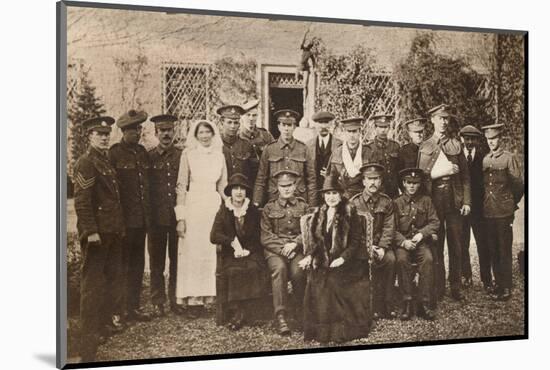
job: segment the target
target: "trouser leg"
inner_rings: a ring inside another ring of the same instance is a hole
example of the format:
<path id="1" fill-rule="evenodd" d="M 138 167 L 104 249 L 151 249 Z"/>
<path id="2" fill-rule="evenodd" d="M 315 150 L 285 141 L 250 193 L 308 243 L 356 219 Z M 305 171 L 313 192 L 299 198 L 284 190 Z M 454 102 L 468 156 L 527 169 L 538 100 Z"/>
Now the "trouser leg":
<path id="1" fill-rule="evenodd" d="M 306 277 L 303 269 L 300 268 L 298 264 L 304 257 L 301 253 L 297 253 L 295 257 L 290 261 L 288 265 L 293 288 L 293 294 L 295 306 L 298 310 L 302 309 L 304 296 L 306 283 Z"/>
<path id="2" fill-rule="evenodd" d="M 272 291 L 274 311 L 275 315 L 282 311 L 287 311 L 288 307 L 287 299 L 288 300 L 287 288 L 288 284 L 288 269 L 286 263 L 283 258 L 277 255 L 267 257 L 267 264 L 271 274 Z"/>
<path id="3" fill-rule="evenodd" d="M 423 243 L 418 246 L 415 252 L 418 266 L 419 276 L 419 285 L 418 283 L 420 298 L 423 303 L 428 304 L 431 300 L 431 296 L 433 289 L 433 258 L 432 254 L 431 249 L 428 244 Z"/>
<path id="4" fill-rule="evenodd" d="M 462 275 L 461 271 L 462 263 L 462 247 L 461 243 L 462 231 L 462 217 L 458 211 L 453 210 L 447 214 L 446 219 L 448 253 L 449 255 L 449 278 L 451 289 L 451 291 L 460 291 L 461 287 L 461 279 Z"/>
<path id="5" fill-rule="evenodd" d="M 172 305 L 176 304 L 176 288 L 177 276 L 178 244 L 178 237 L 175 226 L 168 228 L 168 245 L 169 267 L 168 299 Z"/>
<path id="6" fill-rule="evenodd" d="M 396 260 L 394 251 L 390 249 L 386 249 L 384 256 L 381 260 L 373 263 L 374 304 L 375 312 L 386 313 L 392 304 L 389 301 L 393 287 L 395 276 L 395 260 Z"/>
<path id="7" fill-rule="evenodd" d="M 462 254 L 462 276 L 467 279 L 472 279 L 472 274 L 471 263 L 469 250 L 470 246 L 470 237 L 471 221 L 472 221 L 470 216 L 463 217 L 461 238 Z"/>
<path id="8" fill-rule="evenodd" d="M 128 255 L 126 260 L 128 261 L 126 282 L 127 286 L 127 310 L 132 310 L 139 309 L 141 290 L 142 286 L 145 260 L 145 228 L 127 228 L 126 245 Z"/>
<path id="9" fill-rule="evenodd" d="M 165 267 L 168 232 L 167 228 L 160 226 L 158 226 L 153 228 L 149 236 L 148 250 L 149 254 L 151 282 L 150 280 L 151 297 L 152 303 L 156 305 L 165 303 L 166 299 L 164 273 Z"/>
<path id="10" fill-rule="evenodd" d="M 108 234 L 106 235 L 102 235 L 102 241 L 106 241 L 108 245 L 107 257 L 105 267 L 105 273 L 107 286 L 105 294 L 106 298 L 105 312 L 107 319 L 113 315 L 121 315 L 125 312 L 124 289 L 124 278 L 122 266 L 122 239 L 120 235 L 116 234 Z"/>
<path id="11" fill-rule="evenodd" d="M 493 279 L 492 275 L 491 256 L 489 249 L 487 245 L 487 231 L 485 225 L 484 219 L 480 217 L 472 220 L 472 223 L 471 223 L 476 245 L 478 255 L 480 272 L 480 279 L 484 286 L 491 286 Z"/>
<path id="12" fill-rule="evenodd" d="M 503 289 L 512 289 L 512 254 L 513 232 L 512 228 L 513 216 L 511 217 L 507 217 L 496 219 L 495 225 L 498 233 L 496 236 L 497 242 L 497 248 L 500 277 L 500 282 L 497 284 Z"/>
<path id="13" fill-rule="evenodd" d="M 395 250 L 396 260 L 396 268 L 398 280 L 402 298 L 404 300 L 412 300 L 412 268 L 410 260 L 410 252 L 400 247 Z"/>
<path id="14" fill-rule="evenodd" d="M 108 254 L 108 249 L 103 245 L 94 245 L 90 246 L 86 241 L 82 241 L 81 246 L 81 254 L 82 258 L 81 267 L 81 288 L 80 311 L 81 338 L 80 345 L 80 355 L 83 362 L 94 361 L 98 345 L 100 326 L 104 323 L 103 310 L 97 307 L 104 308 L 106 283 L 105 266 Z"/>

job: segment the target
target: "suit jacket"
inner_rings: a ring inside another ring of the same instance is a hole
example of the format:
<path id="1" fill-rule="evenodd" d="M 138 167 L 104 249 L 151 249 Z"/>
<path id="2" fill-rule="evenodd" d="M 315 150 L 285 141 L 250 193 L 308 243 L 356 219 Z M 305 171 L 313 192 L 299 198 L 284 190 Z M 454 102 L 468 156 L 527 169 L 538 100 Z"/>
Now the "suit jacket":
<path id="1" fill-rule="evenodd" d="M 464 158 L 469 168 L 471 192 L 471 200 L 472 200 L 470 217 L 477 219 L 481 218 L 483 214 L 483 196 L 484 192 L 483 173 L 483 159 L 488 152 L 487 148 L 480 147 L 476 147 L 475 151 L 475 155 L 472 162 L 468 164 L 467 157 L 463 152 Z"/>
<path id="2" fill-rule="evenodd" d="M 319 137 L 317 136 L 311 140 L 307 144 L 307 149 L 309 156 L 313 159 L 316 171 L 317 189 L 321 189 L 323 184 L 324 178 L 320 173 L 323 168 L 328 169 L 329 165 L 329 161 L 331 156 L 335 151 L 338 147 L 342 145 L 342 141 L 338 139 L 331 134 L 329 134 L 329 138 L 328 147 L 323 154 L 319 145 Z"/>

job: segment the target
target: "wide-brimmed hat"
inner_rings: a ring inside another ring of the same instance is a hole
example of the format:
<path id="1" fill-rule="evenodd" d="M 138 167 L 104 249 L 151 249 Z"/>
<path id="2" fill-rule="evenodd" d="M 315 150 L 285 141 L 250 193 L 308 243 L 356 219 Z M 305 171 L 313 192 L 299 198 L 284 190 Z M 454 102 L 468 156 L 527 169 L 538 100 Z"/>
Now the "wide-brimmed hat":
<path id="1" fill-rule="evenodd" d="M 240 186 L 246 188 L 247 190 L 247 194 L 249 194 L 251 190 L 249 183 L 248 177 L 240 173 L 236 173 L 231 176 L 227 185 L 224 189 L 224 194 L 227 196 L 231 196 L 231 192 L 232 188 L 236 186 Z"/>
<path id="2" fill-rule="evenodd" d="M 329 175 L 330 176 L 326 176 L 321 191 L 324 192 L 333 190 L 337 191 L 341 193 L 344 191 L 339 181 L 337 176 L 333 176 Z"/>

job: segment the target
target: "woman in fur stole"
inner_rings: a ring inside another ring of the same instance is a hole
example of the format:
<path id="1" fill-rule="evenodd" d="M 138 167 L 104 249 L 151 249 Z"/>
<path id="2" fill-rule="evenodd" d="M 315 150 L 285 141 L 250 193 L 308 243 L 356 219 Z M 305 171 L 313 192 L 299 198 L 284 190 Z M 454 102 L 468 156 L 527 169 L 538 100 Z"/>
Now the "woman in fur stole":
<path id="1" fill-rule="evenodd" d="M 344 197 L 336 177 L 328 176 L 325 180 L 322 191 L 324 204 L 302 218 L 302 232 L 304 239 L 305 258 L 299 263 L 301 267 L 308 270 L 308 276 L 304 304 L 304 340 L 316 340 L 322 343 L 335 342 L 343 342 L 367 336 L 371 328 L 370 289 L 368 264 L 356 257 L 361 248 L 367 248 L 361 234 L 363 230 L 360 217 L 355 209 Z"/>

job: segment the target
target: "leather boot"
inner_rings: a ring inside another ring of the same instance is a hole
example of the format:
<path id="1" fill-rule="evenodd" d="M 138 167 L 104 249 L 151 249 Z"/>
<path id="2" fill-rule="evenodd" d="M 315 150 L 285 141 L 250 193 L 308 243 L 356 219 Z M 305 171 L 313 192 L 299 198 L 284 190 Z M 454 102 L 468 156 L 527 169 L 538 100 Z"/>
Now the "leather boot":
<path id="1" fill-rule="evenodd" d="M 279 335 L 284 336 L 289 336 L 291 333 L 291 331 L 286 320 L 285 313 L 283 312 L 279 312 L 276 317 L 277 329 Z"/>
<path id="2" fill-rule="evenodd" d="M 403 310 L 400 316 L 400 318 L 402 321 L 406 321 L 411 319 L 412 315 L 412 305 L 411 300 L 405 300 L 403 306 Z"/>

